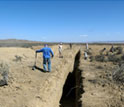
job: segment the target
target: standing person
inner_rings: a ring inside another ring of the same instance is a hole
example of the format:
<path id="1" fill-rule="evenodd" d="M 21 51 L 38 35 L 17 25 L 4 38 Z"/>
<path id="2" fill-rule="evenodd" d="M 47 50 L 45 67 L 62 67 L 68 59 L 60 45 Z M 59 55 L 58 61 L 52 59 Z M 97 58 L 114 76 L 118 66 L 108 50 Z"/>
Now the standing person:
<path id="1" fill-rule="evenodd" d="M 48 65 L 48 71 L 51 72 L 51 55 L 53 58 L 54 54 L 52 50 L 51 49 L 51 47 L 50 49 L 46 43 L 44 46 L 45 47 L 39 50 L 36 50 L 36 53 L 43 52 L 43 67 L 46 72 L 47 70 L 47 63 Z"/>
<path id="2" fill-rule="evenodd" d="M 115 50 L 113 44 L 110 50 L 110 52 L 112 52 L 113 54 L 114 50 Z"/>
<path id="3" fill-rule="evenodd" d="M 62 55 L 62 43 L 60 43 L 58 47 L 59 53 L 59 58 L 60 58 L 64 57 Z"/>
<path id="4" fill-rule="evenodd" d="M 88 56 L 86 50 L 84 53 L 84 59 L 87 60 Z"/>
<path id="5" fill-rule="evenodd" d="M 72 44 L 70 42 L 70 49 L 72 49 Z"/>
<path id="6" fill-rule="evenodd" d="M 88 43 L 86 43 L 86 48 L 88 51 Z"/>

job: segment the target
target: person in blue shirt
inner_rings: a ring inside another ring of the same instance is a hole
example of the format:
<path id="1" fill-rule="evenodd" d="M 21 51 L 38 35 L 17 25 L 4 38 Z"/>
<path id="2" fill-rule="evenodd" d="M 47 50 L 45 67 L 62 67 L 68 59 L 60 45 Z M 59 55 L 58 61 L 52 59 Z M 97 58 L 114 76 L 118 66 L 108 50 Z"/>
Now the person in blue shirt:
<path id="1" fill-rule="evenodd" d="M 43 52 L 43 67 L 46 72 L 47 70 L 47 63 L 48 65 L 48 71 L 51 72 L 51 56 L 54 57 L 54 54 L 51 48 L 50 49 L 46 43 L 44 46 L 45 47 L 39 50 L 36 50 L 36 53 Z"/>

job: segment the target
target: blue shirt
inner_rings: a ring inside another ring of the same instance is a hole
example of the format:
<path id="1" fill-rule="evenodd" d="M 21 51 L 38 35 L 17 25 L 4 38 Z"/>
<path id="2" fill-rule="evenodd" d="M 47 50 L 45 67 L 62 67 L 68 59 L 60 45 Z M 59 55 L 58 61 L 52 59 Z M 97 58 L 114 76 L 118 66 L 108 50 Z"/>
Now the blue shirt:
<path id="1" fill-rule="evenodd" d="M 39 53 L 39 52 L 43 52 L 43 58 L 51 58 L 51 55 L 54 56 L 54 54 L 53 51 L 51 50 L 51 48 L 48 47 L 45 47 L 39 50 L 36 50 L 37 53 Z M 50 54 L 52 54 L 50 55 Z"/>

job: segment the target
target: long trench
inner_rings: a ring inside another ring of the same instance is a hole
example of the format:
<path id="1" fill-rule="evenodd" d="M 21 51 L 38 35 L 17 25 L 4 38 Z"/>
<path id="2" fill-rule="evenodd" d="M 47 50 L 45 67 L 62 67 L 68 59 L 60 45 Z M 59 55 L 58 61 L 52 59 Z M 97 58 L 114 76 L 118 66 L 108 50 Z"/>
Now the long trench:
<path id="1" fill-rule="evenodd" d="M 80 53 L 81 55 L 80 51 L 76 54 L 74 64 L 73 71 L 68 74 L 67 78 L 63 87 L 63 91 L 62 96 L 60 102 L 60 107 L 82 107 L 80 99 L 82 94 L 84 93 L 83 89 L 83 85 L 82 85 L 83 83 L 81 82 L 83 78 L 81 76 L 81 72 L 83 72 L 79 69 L 80 59 Z"/>

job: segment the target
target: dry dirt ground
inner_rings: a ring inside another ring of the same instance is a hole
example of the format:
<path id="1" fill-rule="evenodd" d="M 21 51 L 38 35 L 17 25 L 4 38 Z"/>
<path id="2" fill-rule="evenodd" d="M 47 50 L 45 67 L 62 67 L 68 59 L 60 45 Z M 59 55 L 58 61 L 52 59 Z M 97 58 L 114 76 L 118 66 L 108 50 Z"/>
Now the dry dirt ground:
<path id="1" fill-rule="evenodd" d="M 34 63 L 35 55 L 35 50 L 38 49 L 43 48 L 40 46 L 36 46 L 38 47 L 33 47 L 33 49 L 27 48 L 17 48 L 13 47 L 7 48 L 0 48 L 0 60 L 5 62 L 9 64 L 10 69 L 9 74 L 9 81 L 7 86 L 0 87 L 0 107 L 59 107 L 59 101 L 61 98 L 63 85 L 69 72 L 73 71 L 73 67 L 74 59 L 75 55 L 79 49 L 79 47 L 74 45 L 72 50 L 69 49 L 69 46 L 63 46 L 63 58 L 59 58 L 58 53 L 58 46 L 52 46 L 52 49 L 54 53 L 55 54 L 53 59 L 51 59 L 52 63 L 52 71 L 51 73 L 45 72 L 41 72 L 41 71 L 37 69 L 35 71 L 31 70 Z M 39 55 L 38 53 L 37 63 L 37 67 L 42 68 L 42 53 L 40 53 Z"/>
<path id="2" fill-rule="evenodd" d="M 75 100 L 81 100 L 79 101 L 74 101 L 81 104 L 74 105 L 70 105 L 66 106 L 62 105 L 61 107 L 124 107 L 124 87 L 123 85 L 119 85 L 112 80 L 112 76 L 111 72 L 114 68 L 116 65 L 111 62 L 104 62 L 92 61 L 91 63 L 90 59 L 86 60 L 84 60 L 84 54 L 85 46 L 73 45 L 73 47 L 71 50 L 68 45 L 64 45 L 63 48 L 63 58 L 59 58 L 58 55 L 58 46 L 53 46 L 51 47 L 55 55 L 55 56 L 52 60 L 51 58 L 52 64 L 52 71 L 51 73 L 45 72 L 40 71 L 40 69 L 32 70 L 32 67 L 34 63 L 35 55 L 35 50 L 38 49 L 42 48 L 41 46 L 37 46 L 32 48 L 17 48 L 13 47 L 7 48 L 0 48 L 0 61 L 6 62 L 9 66 L 9 75 L 8 84 L 9 85 L 0 87 L 0 107 L 59 107 L 59 102 L 61 98 L 63 89 L 63 86 L 69 73 L 73 71 L 74 67 L 75 57 L 78 51 L 80 50 L 81 55 L 79 59 L 80 63 L 79 64 L 78 70 L 75 72 L 81 71 L 81 75 L 78 75 L 81 77 L 80 84 L 81 85 L 83 89 L 83 93 L 78 92 L 80 94 L 75 96 L 80 97 Z M 93 55 L 97 55 L 101 49 L 105 48 L 110 49 L 111 45 L 91 45 L 88 47 L 92 49 L 92 53 Z M 38 54 L 37 63 L 37 67 L 39 68 L 43 68 L 42 65 L 42 53 Z M 79 77 L 75 78 L 79 79 Z"/>
<path id="3" fill-rule="evenodd" d="M 117 82 L 113 81 L 112 74 L 118 64 L 113 64 L 113 62 L 107 62 L 109 61 L 103 62 L 94 61 L 90 62 L 90 60 L 83 60 L 84 58 L 82 55 L 80 59 L 80 65 L 79 67 L 81 71 L 82 69 L 81 77 L 83 77 L 82 82 L 84 92 L 81 96 L 80 100 L 82 101 L 82 106 L 85 107 L 124 107 L 124 86 L 123 84 L 115 83 Z M 100 46 L 96 45 L 97 46 L 93 45 L 94 46 L 89 46 L 92 50 L 92 54 L 94 55 L 98 55 L 99 51 L 105 48 L 108 50 L 112 47 L 109 45 L 104 45 Z M 120 46 L 123 47 L 123 45 Z M 117 47 L 119 46 L 114 46 Z"/>

